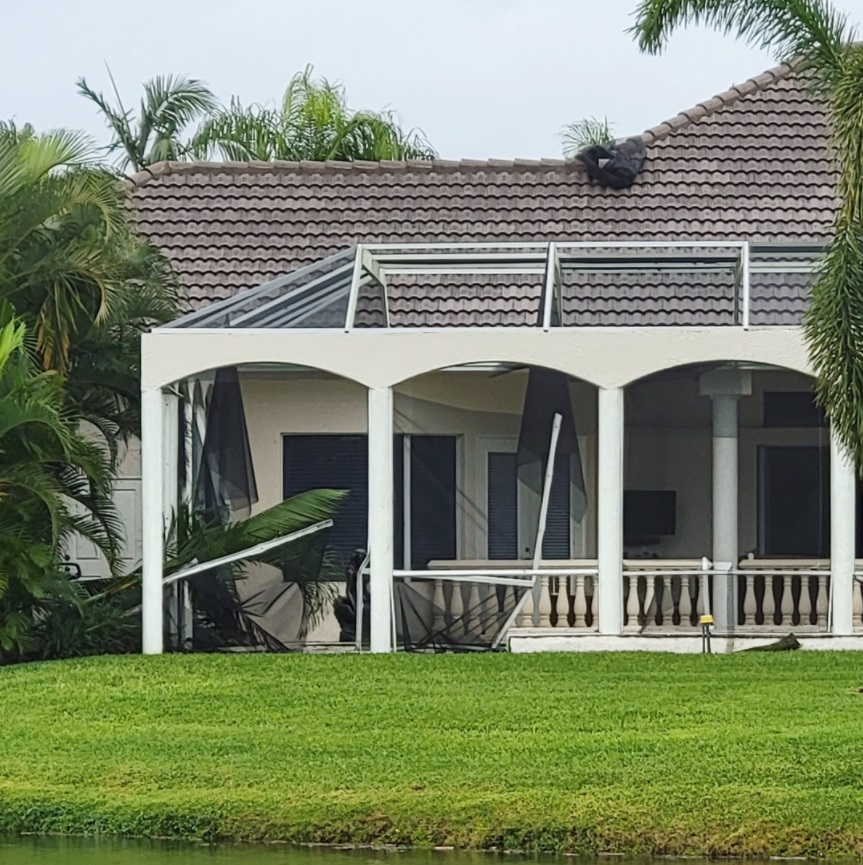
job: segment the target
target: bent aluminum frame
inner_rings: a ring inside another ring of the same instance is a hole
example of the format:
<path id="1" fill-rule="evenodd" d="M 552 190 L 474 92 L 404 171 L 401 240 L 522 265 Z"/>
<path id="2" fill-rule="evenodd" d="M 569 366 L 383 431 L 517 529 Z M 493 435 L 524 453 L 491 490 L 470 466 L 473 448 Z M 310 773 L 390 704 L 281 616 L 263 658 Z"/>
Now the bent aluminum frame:
<path id="1" fill-rule="evenodd" d="M 362 290 L 371 285 L 380 296 L 384 330 L 391 328 L 387 279 L 392 276 L 445 276 L 449 275 L 536 276 L 540 290 L 534 326 L 546 331 L 563 326 L 562 294 L 566 273 L 654 273 L 661 272 L 728 273 L 734 277 L 735 325 L 750 327 L 750 285 L 752 273 L 811 273 L 820 248 L 753 246 L 747 240 L 684 241 L 549 241 L 498 243 L 432 243 L 358 244 L 189 314 L 163 327 L 191 329 L 342 329 L 349 334 L 358 326 L 356 319 Z"/>

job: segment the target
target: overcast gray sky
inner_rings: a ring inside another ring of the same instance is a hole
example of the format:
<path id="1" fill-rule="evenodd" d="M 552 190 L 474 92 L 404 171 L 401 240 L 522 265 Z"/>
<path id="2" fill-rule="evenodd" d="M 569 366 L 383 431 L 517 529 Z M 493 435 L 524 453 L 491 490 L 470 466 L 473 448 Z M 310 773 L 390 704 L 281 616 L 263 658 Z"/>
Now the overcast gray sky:
<path id="1" fill-rule="evenodd" d="M 95 89 L 110 89 L 104 63 L 109 63 L 127 103 L 138 97 L 140 82 L 159 73 L 185 73 L 206 80 L 221 99 L 238 93 L 244 101 L 276 101 L 293 72 L 312 62 L 320 74 L 345 81 L 352 108 L 396 108 L 405 125 L 421 127 L 444 158 L 559 156 L 559 130 L 567 121 L 587 116 L 608 116 L 617 135 L 636 133 L 774 65 L 769 55 L 700 29 L 680 32 L 662 57 L 642 57 L 626 31 L 638 0 L 443 0 L 411 4 L 381 0 L 249 0 L 148 0 L 133 3 L 128 0 L 27 0 L 5 16 L 0 65 L 0 117 L 32 122 L 39 128 L 66 126 L 85 129 L 104 143 L 108 135 L 93 107 L 75 93 L 75 79 L 84 74 Z M 863 22 L 863 0 L 833 0 L 859 22 Z"/>

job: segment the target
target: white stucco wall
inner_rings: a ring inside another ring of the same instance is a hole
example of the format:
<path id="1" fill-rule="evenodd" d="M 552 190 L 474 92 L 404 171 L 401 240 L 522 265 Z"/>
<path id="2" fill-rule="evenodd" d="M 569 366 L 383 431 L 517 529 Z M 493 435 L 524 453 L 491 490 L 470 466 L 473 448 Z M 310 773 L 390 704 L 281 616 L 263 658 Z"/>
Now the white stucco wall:
<path id="1" fill-rule="evenodd" d="M 486 556 L 486 527 L 484 519 L 486 453 L 491 450 L 515 448 L 518 437 L 526 373 L 517 371 L 499 376 L 465 372 L 440 372 L 411 381 L 397 387 L 394 403 L 396 433 L 452 435 L 458 437 L 459 458 L 458 537 L 459 554 L 469 558 Z M 355 383 L 319 374 L 283 374 L 246 369 L 241 371 L 243 397 L 259 495 L 256 511 L 272 506 L 283 498 L 283 436 L 293 434 L 361 434 L 367 431 L 366 389 Z M 585 479 L 589 492 L 589 511 L 582 526 L 572 526 L 585 555 L 594 555 L 595 541 L 595 468 L 596 390 L 592 386 L 574 381 L 572 391 L 583 452 Z"/>

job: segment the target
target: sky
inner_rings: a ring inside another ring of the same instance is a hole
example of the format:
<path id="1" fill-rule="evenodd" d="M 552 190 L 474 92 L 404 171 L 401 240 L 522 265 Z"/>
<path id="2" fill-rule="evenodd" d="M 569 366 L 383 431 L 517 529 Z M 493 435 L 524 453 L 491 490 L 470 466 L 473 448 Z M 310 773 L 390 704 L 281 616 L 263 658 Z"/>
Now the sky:
<path id="1" fill-rule="evenodd" d="M 412 4 L 379 0 L 254 0 L 246 3 L 235 0 L 81 0 L 29 0 L 4 17 L 3 49 L 0 53 L 0 118 L 33 123 L 37 128 L 70 127 L 87 131 L 104 144 L 109 135 L 94 107 L 76 93 L 75 81 L 83 74 L 93 89 L 109 91 L 108 63 L 127 105 L 138 100 L 141 82 L 158 74 L 181 73 L 204 79 L 225 102 L 236 93 L 246 102 L 276 102 L 293 74 L 311 62 L 318 74 L 345 83 L 351 108 L 395 109 L 406 128 L 420 127 L 443 158 L 557 158 L 561 151 L 560 130 L 567 122 L 585 117 L 607 117 L 616 136 L 638 133 L 776 64 L 769 54 L 700 28 L 676 33 L 662 57 L 642 56 L 628 33 L 637 0 L 439 0 Z M 835 5 L 863 25 L 863 0 L 834 0 Z"/>

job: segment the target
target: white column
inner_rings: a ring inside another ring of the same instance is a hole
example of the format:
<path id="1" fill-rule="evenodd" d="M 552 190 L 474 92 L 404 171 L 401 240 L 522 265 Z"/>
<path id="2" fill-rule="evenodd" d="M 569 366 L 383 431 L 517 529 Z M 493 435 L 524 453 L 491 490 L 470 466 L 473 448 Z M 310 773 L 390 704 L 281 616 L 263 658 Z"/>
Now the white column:
<path id="1" fill-rule="evenodd" d="M 734 395 L 716 395 L 712 397 L 713 415 L 712 468 L 713 491 L 712 524 L 713 537 L 712 552 L 714 568 L 737 568 L 738 557 L 738 397 Z M 713 615 L 718 630 L 733 627 L 736 622 L 735 609 L 735 577 L 715 575 L 713 579 Z"/>
<path id="2" fill-rule="evenodd" d="M 394 473 L 393 468 L 393 396 L 391 388 L 370 388 L 368 392 L 369 525 L 370 573 L 370 647 L 372 652 L 389 652 L 393 650 L 392 627 L 393 524 Z"/>
<path id="3" fill-rule="evenodd" d="M 623 516 L 624 456 L 624 390 L 620 388 L 600 388 L 598 392 L 598 504 L 597 511 L 598 533 L 598 624 L 600 633 L 615 635 L 621 633 L 623 621 Z"/>
<path id="4" fill-rule="evenodd" d="M 147 654 L 160 654 L 163 650 L 163 592 L 162 581 L 163 559 L 163 507 L 165 495 L 164 466 L 165 462 L 164 399 L 160 389 L 142 390 L 141 414 L 142 506 L 142 630 L 143 652 Z"/>
<path id="5" fill-rule="evenodd" d="M 714 569 L 737 569 L 739 556 L 738 533 L 738 479 L 739 469 L 738 446 L 738 411 L 739 399 L 752 393 L 751 372 L 733 367 L 713 369 L 703 374 L 699 381 L 699 393 L 712 399 L 712 554 Z M 736 623 L 736 577 L 715 575 L 713 579 L 713 603 L 711 611 L 718 630 L 733 628 Z M 706 597 L 703 601 L 706 610 Z"/>
<path id="6" fill-rule="evenodd" d="M 832 620 L 832 633 L 838 635 L 849 635 L 853 633 L 853 602 L 856 532 L 856 479 L 852 461 L 835 435 L 831 435 L 831 563 L 831 585 L 830 589 Z"/>
<path id="7" fill-rule="evenodd" d="M 177 509 L 179 488 L 178 477 L 179 427 L 179 399 L 176 393 L 162 392 L 163 468 L 162 503 L 163 527 L 169 526 L 173 519 Z M 169 603 L 171 614 L 169 618 L 170 626 L 171 645 L 179 648 L 180 618 L 181 613 L 180 600 L 182 589 L 179 584 L 170 588 Z"/>

